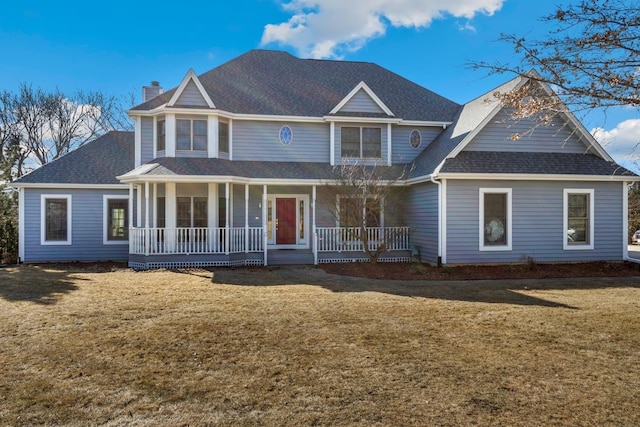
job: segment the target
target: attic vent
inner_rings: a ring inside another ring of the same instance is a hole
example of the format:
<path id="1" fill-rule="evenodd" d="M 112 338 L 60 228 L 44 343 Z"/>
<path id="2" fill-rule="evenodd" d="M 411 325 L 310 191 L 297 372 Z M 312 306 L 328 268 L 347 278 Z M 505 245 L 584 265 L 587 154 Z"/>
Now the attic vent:
<path id="1" fill-rule="evenodd" d="M 145 102 L 163 93 L 163 90 L 158 81 L 151 81 L 150 86 L 143 86 L 143 92 L 142 94 L 143 98 L 143 102 Z"/>

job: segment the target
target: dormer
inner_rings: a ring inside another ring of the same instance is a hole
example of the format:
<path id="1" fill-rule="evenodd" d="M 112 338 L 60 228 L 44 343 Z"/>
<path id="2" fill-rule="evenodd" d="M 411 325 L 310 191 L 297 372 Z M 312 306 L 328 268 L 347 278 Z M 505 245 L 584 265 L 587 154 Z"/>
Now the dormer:
<path id="1" fill-rule="evenodd" d="M 230 158 L 231 132 L 231 119 L 221 118 L 215 104 L 194 71 L 190 69 L 183 78 L 179 86 L 165 94 L 156 82 L 143 88 L 143 95 L 146 102 L 157 98 L 158 106 L 140 115 L 131 115 L 136 121 L 136 167 L 156 157 L 187 157 Z M 164 99 L 164 103 L 160 103 Z"/>

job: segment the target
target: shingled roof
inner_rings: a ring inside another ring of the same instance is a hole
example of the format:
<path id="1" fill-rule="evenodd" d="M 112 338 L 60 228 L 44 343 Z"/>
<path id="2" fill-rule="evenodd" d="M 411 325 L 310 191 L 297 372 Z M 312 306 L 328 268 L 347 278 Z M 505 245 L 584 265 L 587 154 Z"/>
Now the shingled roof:
<path id="1" fill-rule="evenodd" d="M 338 169 L 326 163 L 308 162 L 274 162 L 252 161 L 230 161 L 225 159 L 207 158 L 158 158 L 151 162 L 154 166 L 145 168 L 142 176 L 161 176 L 165 177 L 176 176 L 225 176 L 266 180 L 275 179 L 298 180 L 335 180 L 338 176 Z M 395 165 L 393 166 L 376 166 L 377 176 L 383 179 L 395 180 L 405 176 L 405 165 Z"/>
<path id="2" fill-rule="evenodd" d="M 399 119 L 410 120 L 451 122 L 459 108 L 458 104 L 373 63 L 364 62 L 300 59 L 285 52 L 265 50 L 253 50 L 197 77 L 218 109 L 240 114 L 276 115 L 322 117 L 326 115 L 359 84 L 362 80 Z M 174 88 L 132 109 L 138 111 L 150 110 L 161 106 L 169 101 L 175 92 Z"/>
<path id="3" fill-rule="evenodd" d="M 495 152 L 463 151 L 454 158 L 446 160 L 440 170 L 442 174 L 450 173 L 481 174 L 538 174 L 561 175 L 612 176 L 636 176 L 634 173 L 618 165 L 591 154 L 567 153 L 513 152 Z"/>
<path id="4" fill-rule="evenodd" d="M 115 177 L 125 173 L 134 168 L 134 132 L 112 131 L 53 161 L 14 181 L 12 185 L 48 183 L 46 184 L 121 184 Z"/>

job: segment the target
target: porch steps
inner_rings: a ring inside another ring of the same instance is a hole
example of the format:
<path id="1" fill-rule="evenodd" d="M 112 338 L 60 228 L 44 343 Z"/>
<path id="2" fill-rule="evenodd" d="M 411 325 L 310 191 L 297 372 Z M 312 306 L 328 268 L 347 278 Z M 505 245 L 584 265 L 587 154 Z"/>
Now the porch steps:
<path id="1" fill-rule="evenodd" d="M 314 258 L 312 250 L 288 249 L 279 249 L 277 250 L 268 250 L 267 255 L 267 261 L 268 265 L 314 265 Z"/>

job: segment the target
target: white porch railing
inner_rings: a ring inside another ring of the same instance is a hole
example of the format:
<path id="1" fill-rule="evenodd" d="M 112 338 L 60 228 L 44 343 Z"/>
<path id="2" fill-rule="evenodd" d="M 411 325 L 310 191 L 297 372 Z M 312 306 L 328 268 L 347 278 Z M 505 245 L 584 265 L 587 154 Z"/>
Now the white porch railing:
<path id="1" fill-rule="evenodd" d="M 130 253 L 141 255 L 182 254 L 220 254 L 246 252 L 261 252 L 264 248 L 262 227 L 239 227 L 235 228 L 178 228 L 174 229 L 160 228 L 132 228 L 129 235 Z M 227 230 L 230 232 L 227 240 Z M 226 245 L 228 240 L 228 249 Z"/>
<path id="2" fill-rule="evenodd" d="M 316 227 L 317 239 L 317 252 L 324 252 L 364 251 L 364 247 L 360 237 L 361 229 L 356 227 Z M 387 251 L 402 250 L 410 250 L 410 245 L 409 234 L 410 227 L 372 227 L 366 229 L 369 246 L 370 250 L 375 251 L 381 243 L 387 243 Z"/>

